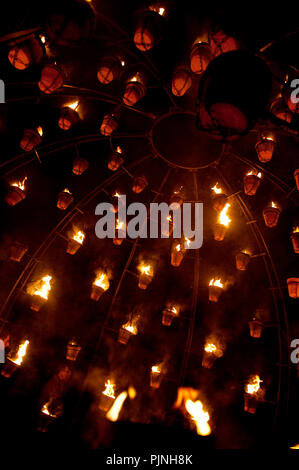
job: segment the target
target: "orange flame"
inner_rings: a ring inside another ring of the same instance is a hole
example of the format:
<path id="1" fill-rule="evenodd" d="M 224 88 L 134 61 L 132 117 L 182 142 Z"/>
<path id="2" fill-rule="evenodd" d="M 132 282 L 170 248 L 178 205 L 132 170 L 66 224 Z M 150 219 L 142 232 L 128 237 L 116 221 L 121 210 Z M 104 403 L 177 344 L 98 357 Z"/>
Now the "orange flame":
<path id="1" fill-rule="evenodd" d="M 136 335 L 138 333 L 137 322 L 137 318 L 134 320 L 128 321 L 126 324 L 122 325 L 122 328 L 125 329 L 131 333 L 131 334 Z"/>
<path id="2" fill-rule="evenodd" d="M 76 110 L 77 106 L 78 108 L 79 102 L 78 100 L 66 106 L 74 110 Z"/>
<path id="3" fill-rule="evenodd" d="M 156 365 L 157 366 L 152 366 L 151 371 L 152 369 L 152 373 L 157 374 L 161 374 L 161 371 L 160 366 Z"/>
<path id="4" fill-rule="evenodd" d="M 209 286 L 214 286 L 222 288 L 224 287 L 223 282 L 222 284 L 221 279 L 212 279 L 209 284 Z"/>
<path id="5" fill-rule="evenodd" d="M 155 12 L 162 16 L 164 15 L 166 11 L 165 9 L 166 8 L 160 7 L 153 5 L 148 8 L 152 11 L 156 11 Z"/>
<path id="6" fill-rule="evenodd" d="M 85 233 L 79 230 L 74 234 L 73 238 L 74 240 L 81 244 L 83 244 L 85 237 Z"/>
<path id="7" fill-rule="evenodd" d="M 262 178 L 262 174 L 261 172 L 253 171 L 254 170 L 250 171 L 247 173 L 247 176 L 252 175 L 254 175 L 261 179 Z"/>
<path id="8" fill-rule="evenodd" d="M 276 208 L 278 208 L 278 205 L 272 201 L 271 203 L 271 207 Z"/>
<path id="9" fill-rule="evenodd" d="M 214 352 L 217 350 L 217 346 L 216 348 L 215 344 L 209 343 L 205 346 L 204 350 L 207 352 L 213 353 Z"/>
<path id="10" fill-rule="evenodd" d="M 147 265 L 141 264 L 143 265 L 140 265 L 138 269 L 139 269 L 141 273 L 151 277 L 153 274 L 153 269 L 151 265 Z"/>
<path id="11" fill-rule="evenodd" d="M 26 341 L 22 343 L 19 347 L 16 357 L 13 359 L 10 361 L 18 365 L 21 365 L 26 354 L 28 345 L 29 345 L 29 341 L 27 339 Z"/>
<path id="12" fill-rule="evenodd" d="M 210 418 L 209 413 L 205 411 L 202 403 L 200 400 L 194 401 L 188 399 L 185 404 L 186 409 L 187 411 L 195 422 L 197 431 L 197 434 L 204 436 L 208 436 L 211 432 L 211 428 L 208 422 Z"/>
<path id="13" fill-rule="evenodd" d="M 230 204 L 228 203 L 226 203 L 225 207 L 223 209 L 220 213 L 219 218 L 219 224 L 223 225 L 227 227 L 230 224 L 231 220 L 228 216 L 227 214 L 228 208 L 229 210 Z"/>
<path id="14" fill-rule="evenodd" d="M 73 194 L 68 190 L 70 189 L 65 188 L 62 192 L 68 193 L 69 194 Z"/>
<path id="15" fill-rule="evenodd" d="M 252 375 L 254 376 L 250 377 L 249 381 L 245 388 L 246 393 L 251 394 L 255 394 L 259 391 L 260 387 L 260 384 L 262 381 L 258 375 Z"/>
<path id="16" fill-rule="evenodd" d="M 108 412 L 107 411 L 106 418 L 109 420 L 113 422 L 117 422 L 120 412 L 127 397 L 129 394 L 129 398 L 133 399 L 136 395 L 136 391 L 133 387 L 129 387 L 128 392 L 126 391 L 122 392 L 115 400 L 112 406 Z"/>
<path id="17" fill-rule="evenodd" d="M 48 275 L 47 275 L 42 278 L 42 279 L 35 282 L 32 286 L 28 288 L 27 292 L 31 295 L 36 295 L 41 297 L 47 300 L 48 298 L 49 293 L 51 289 L 51 284 L 52 276 Z"/>
<path id="18" fill-rule="evenodd" d="M 23 178 L 25 179 L 18 181 L 20 182 L 15 182 L 10 185 L 16 187 L 17 187 L 23 191 L 25 190 L 25 182 L 27 181 L 27 177 Z"/>
<path id="19" fill-rule="evenodd" d="M 43 135 L 43 130 L 41 126 L 40 125 L 37 129 L 37 131 L 42 138 Z"/>
<path id="20" fill-rule="evenodd" d="M 214 187 L 210 188 L 217 194 L 221 194 L 223 192 L 222 188 L 221 188 L 218 186 L 218 182 L 217 182 Z"/>
<path id="21" fill-rule="evenodd" d="M 104 291 L 108 290 L 110 285 L 108 277 L 105 273 L 102 272 L 98 274 L 93 284 L 97 286 L 102 288 Z"/>
<path id="22" fill-rule="evenodd" d="M 123 152 L 120 146 L 119 145 L 116 149 L 116 152 L 122 154 Z"/>
<path id="23" fill-rule="evenodd" d="M 298 226 L 293 229 L 293 233 L 298 233 L 299 231 L 299 226 Z"/>
<path id="24" fill-rule="evenodd" d="M 115 391 L 114 390 L 115 384 L 112 384 L 109 378 L 105 384 L 105 389 L 102 393 L 107 396 L 111 398 L 115 399 L 115 394 L 114 396 Z"/>

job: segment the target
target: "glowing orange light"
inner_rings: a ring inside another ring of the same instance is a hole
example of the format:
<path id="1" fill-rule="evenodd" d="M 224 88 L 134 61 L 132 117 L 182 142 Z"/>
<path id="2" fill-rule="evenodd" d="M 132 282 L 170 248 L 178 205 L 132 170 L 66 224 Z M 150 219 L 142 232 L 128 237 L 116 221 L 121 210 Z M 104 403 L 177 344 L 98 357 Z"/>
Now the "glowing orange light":
<path id="1" fill-rule="evenodd" d="M 115 399 L 115 394 L 114 396 L 115 391 L 114 390 L 115 384 L 112 384 L 109 378 L 105 384 L 105 389 L 102 393 L 107 396 L 111 398 Z"/>
<path id="2" fill-rule="evenodd" d="M 212 279 L 209 284 L 209 286 L 214 286 L 218 287 L 223 288 L 224 286 L 220 279 Z"/>
<path id="3" fill-rule="evenodd" d="M 79 102 L 78 100 L 66 106 L 74 110 L 76 110 L 77 106 L 78 108 Z"/>
<path id="4" fill-rule="evenodd" d="M 10 185 L 16 187 L 17 187 L 23 191 L 25 190 L 25 182 L 27 181 L 27 177 L 24 178 L 24 179 L 18 182 L 15 182 Z"/>
<path id="5" fill-rule="evenodd" d="M 108 290 L 110 285 L 109 280 L 106 274 L 102 272 L 98 274 L 93 284 L 99 287 L 101 287 L 104 291 Z"/>
<path id="6" fill-rule="evenodd" d="M 40 125 L 37 129 L 37 131 L 42 138 L 43 135 L 43 130 L 41 126 Z"/>
<path id="7" fill-rule="evenodd" d="M 52 276 L 48 275 L 47 275 L 42 278 L 42 279 L 37 281 L 30 287 L 27 290 L 30 295 L 40 296 L 46 300 L 48 299 L 48 296 L 51 289 L 51 284 Z"/>
<path id="8" fill-rule="evenodd" d="M 27 339 L 25 342 L 20 345 L 16 356 L 14 359 L 10 359 L 11 361 L 12 362 L 18 365 L 21 365 L 26 354 L 28 345 L 29 345 L 29 341 Z"/>
<path id="9" fill-rule="evenodd" d="M 248 383 L 245 388 L 246 393 L 251 394 L 255 394 L 259 391 L 260 387 L 260 384 L 262 381 L 258 375 L 255 375 L 250 378 Z"/>
<path id="10" fill-rule="evenodd" d="M 74 240 L 81 244 L 83 244 L 85 237 L 85 236 L 84 232 L 83 232 L 79 230 L 74 234 L 73 238 Z"/>
<path id="11" fill-rule="evenodd" d="M 221 194 L 223 192 L 222 188 L 221 188 L 218 186 L 218 182 L 217 182 L 214 187 L 210 188 L 217 194 Z"/>
<path id="12" fill-rule="evenodd" d="M 209 422 L 210 417 L 208 412 L 204 410 L 203 404 L 200 400 L 194 401 L 188 399 L 185 404 L 186 409 L 187 411 L 195 422 L 197 431 L 197 434 L 204 436 L 208 436 L 211 432 L 211 428 L 208 422 Z"/>
<path id="13" fill-rule="evenodd" d="M 218 223 L 227 227 L 230 224 L 231 220 L 228 216 L 227 213 L 230 206 L 229 202 L 228 204 L 227 202 L 225 206 L 223 209 L 220 213 Z"/>

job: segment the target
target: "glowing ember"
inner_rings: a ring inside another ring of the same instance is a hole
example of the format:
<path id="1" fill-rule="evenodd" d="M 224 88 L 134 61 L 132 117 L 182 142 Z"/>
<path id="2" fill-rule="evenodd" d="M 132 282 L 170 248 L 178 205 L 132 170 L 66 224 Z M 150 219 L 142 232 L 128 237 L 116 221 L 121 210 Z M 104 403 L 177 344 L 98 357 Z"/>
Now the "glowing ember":
<path id="1" fill-rule="evenodd" d="M 152 276 L 152 269 L 151 265 L 143 265 L 139 266 L 139 269 L 141 273 L 148 276 Z"/>
<path id="2" fill-rule="evenodd" d="M 51 289 L 51 284 L 52 276 L 48 275 L 47 275 L 42 278 L 42 279 L 37 281 L 28 289 L 28 293 L 33 296 L 39 296 L 47 300 L 48 298 L 49 293 Z"/>
<path id="3" fill-rule="evenodd" d="M 40 125 L 37 129 L 37 131 L 42 138 L 43 135 L 43 130 L 41 126 Z"/>
<path id="4" fill-rule="evenodd" d="M 261 179 L 262 177 L 262 173 L 260 172 L 253 171 L 249 171 L 247 174 L 247 176 L 254 175 Z"/>
<path id="5" fill-rule="evenodd" d="M 166 8 L 154 6 L 150 6 L 149 8 L 151 11 L 155 11 L 157 13 L 161 16 L 163 16 L 164 15 L 166 10 L 164 9 Z"/>
<path id="6" fill-rule="evenodd" d="M 121 410 L 125 400 L 126 400 L 127 396 L 128 395 L 126 391 L 124 391 L 116 398 L 111 408 L 106 415 L 106 418 L 111 421 L 114 422 L 115 422 L 118 420 L 119 414 Z"/>
<path id="7" fill-rule="evenodd" d="M 76 110 L 77 106 L 78 108 L 79 102 L 78 100 L 66 106 L 74 110 Z"/>
<path id="8" fill-rule="evenodd" d="M 277 203 L 271 202 L 271 207 L 276 208 L 278 208 L 278 205 L 276 204 Z"/>
<path id="9" fill-rule="evenodd" d="M 79 230 L 80 231 L 77 231 L 73 237 L 74 240 L 81 244 L 83 244 L 85 237 L 85 236 L 84 232 L 83 232 Z"/>
<path id="10" fill-rule="evenodd" d="M 100 273 L 96 278 L 93 284 L 97 286 L 102 288 L 104 291 L 108 290 L 108 289 L 110 285 L 109 280 L 106 274 L 104 273 Z"/>
<path id="11" fill-rule="evenodd" d="M 260 384 L 262 381 L 258 375 L 255 375 L 251 377 L 248 383 L 245 388 L 246 393 L 250 394 L 254 394 L 258 392 L 260 388 Z"/>
<path id="12" fill-rule="evenodd" d="M 11 359 L 11 363 L 12 362 L 18 365 L 21 365 L 26 354 L 28 345 L 29 345 L 29 341 L 27 339 L 25 342 L 20 345 L 16 356 L 15 359 Z"/>
<path id="13" fill-rule="evenodd" d="M 218 186 L 218 182 L 217 182 L 214 187 L 210 188 L 217 194 L 221 194 L 223 192 L 222 188 L 221 188 Z"/>
<path id="14" fill-rule="evenodd" d="M 24 179 L 18 182 L 12 183 L 11 186 L 17 187 L 23 191 L 25 190 L 25 182 L 27 181 L 27 177 L 24 178 Z"/>
<path id="15" fill-rule="evenodd" d="M 123 151 L 122 150 L 120 146 L 119 145 L 116 149 L 116 152 L 122 154 Z"/>
<path id="16" fill-rule="evenodd" d="M 231 221 L 232 220 L 228 217 L 227 213 L 230 206 L 229 202 L 228 204 L 227 202 L 225 206 L 223 209 L 220 213 L 218 223 L 227 227 Z"/>
<path id="17" fill-rule="evenodd" d="M 115 384 L 112 384 L 109 378 L 105 384 L 105 389 L 102 393 L 107 396 L 111 398 L 115 399 L 114 390 Z"/>
<path id="18" fill-rule="evenodd" d="M 177 252 L 181 251 L 181 245 L 179 244 L 177 245 L 176 246 L 176 251 L 179 251 Z"/>
<path id="19" fill-rule="evenodd" d="M 191 242 L 186 236 L 185 239 L 185 243 L 187 246 L 187 248 L 190 246 Z"/>
<path id="20" fill-rule="evenodd" d="M 205 411 L 204 410 L 202 402 L 198 400 L 194 402 L 193 400 L 188 399 L 185 404 L 185 406 L 187 411 L 195 422 L 197 431 L 197 434 L 204 436 L 210 435 L 211 431 L 210 425 L 208 423 L 208 422 L 210 418 L 209 413 Z"/>
<path id="21" fill-rule="evenodd" d="M 72 193 L 68 190 L 70 189 L 65 188 L 62 192 L 64 192 L 70 194 Z"/>
<path id="22" fill-rule="evenodd" d="M 120 198 L 119 197 L 121 196 L 117 191 L 114 195 L 114 197 Z"/>
<path id="23" fill-rule="evenodd" d="M 298 226 L 293 229 L 293 233 L 298 233 L 299 231 L 299 226 Z"/>
<path id="24" fill-rule="evenodd" d="M 125 66 L 125 61 L 122 60 L 121 63 L 122 66 Z"/>
<path id="25" fill-rule="evenodd" d="M 120 222 L 117 218 L 116 225 L 116 229 L 119 230 L 123 229 L 125 225 L 124 222 Z"/>
<path id="26" fill-rule="evenodd" d="M 174 305 L 170 310 L 172 313 L 177 314 L 178 314 L 178 310 Z"/>
<path id="27" fill-rule="evenodd" d="M 41 36 L 40 38 L 42 43 L 45 44 L 46 40 L 45 36 Z"/>
<path id="28" fill-rule="evenodd" d="M 58 417 L 54 414 L 51 414 L 48 409 L 48 407 L 49 403 L 45 403 L 47 404 L 44 404 L 41 410 L 41 412 L 51 417 L 56 418 Z"/>
<path id="29" fill-rule="evenodd" d="M 160 374 L 161 372 L 160 368 L 158 367 L 160 366 L 152 366 L 151 370 L 152 370 L 153 373 Z"/>
<path id="30" fill-rule="evenodd" d="M 207 352 L 213 353 L 214 352 L 218 349 L 217 348 L 214 344 L 210 343 L 207 343 L 204 349 Z"/>
<path id="31" fill-rule="evenodd" d="M 122 324 L 122 328 L 125 329 L 131 333 L 131 334 L 136 335 L 138 331 L 136 323 L 136 321 L 130 321 L 123 325 Z"/>
<path id="32" fill-rule="evenodd" d="M 224 287 L 220 279 L 212 279 L 209 284 L 209 286 L 214 286 L 222 288 Z"/>

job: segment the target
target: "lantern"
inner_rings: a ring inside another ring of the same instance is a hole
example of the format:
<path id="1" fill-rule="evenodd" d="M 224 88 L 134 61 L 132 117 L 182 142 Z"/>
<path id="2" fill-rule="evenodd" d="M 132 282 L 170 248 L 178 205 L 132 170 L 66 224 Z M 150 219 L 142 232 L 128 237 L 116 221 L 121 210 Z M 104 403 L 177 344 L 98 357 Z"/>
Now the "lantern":
<path id="1" fill-rule="evenodd" d="M 236 269 L 242 271 L 248 270 L 247 269 L 248 265 L 250 261 L 250 256 L 248 253 L 244 252 L 240 252 L 236 254 L 235 263 L 236 261 Z"/>
<path id="2" fill-rule="evenodd" d="M 128 341 L 131 337 L 132 336 L 136 335 L 138 331 L 137 326 L 137 318 L 134 320 L 130 321 L 123 325 L 122 326 L 119 330 L 118 342 L 123 344 L 127 344 Z"/>
<path id="3" fill-rule="evenodd" d="M 24 133 L 22 138 L 20 142 L 20 146 L 22 150 L 28 152 L 32 151 L 35 147 L 41 143 L 42 139 L 43 132 L 41 127 L 39 127 L 35 130 L 36 129 L 28 129 L 24 130 Z"/>
<path id="4" fill-rule="evenodd" d="M 223 209 L 220 213 L 219 217 L 214 229 L 214 239 L 217 241 L 223 241 L 224 238 L 228 227 L 231 221 L 227 214 L 228 208 L 229 210 L 230 205 L 231 204 L 227 203 Z"/>
<path id="5" fill-rule="evenodd" d="M 202 360 L 202 367 L 207 368 L 211 368 L 216 360 L 218 358 L 223 356 L 223 350 L 217 342 L 212 339 L 208 339 L 206 342 L 204 349 Z"/>
<path id="6" fill-rule="evenodd" d="M 57 403 L 56 399 L 51 398 L 49 402 L 44 404 L 41 409 L 38 423 L 37 427 L 37 431 L 42 432 L 47 432 L 48 429 L 50 425 L 54 423 L 57 419 L 62 414 L 63 410 L 62 405 L 61 403 Z"/>
<path id="7" fill-rule="evenodd" d="M 162 324 L 166 326 L 170 326 L 172 323 L 174 318 L 178 316 L 179 311 L 178 307 L 169 305 L 171 306 L 169 306 L 164 308 L 162 316 Z"/>
<path id="8" fill-rule="evenodd" d="M 281 96 L 276 99 L 275 99 L 271 105 L 270 110 L 273 115 L 277 118 L 286 122 L 289 123 L 292 121 L 292 114 Z"/>
<path id="9" fill-rule="evenodd" d="M 52 286 L 51 287 L 52 276 L 48 275 L 47 275 L 42 278 L 42 279 L 35 282 L 30 286 L 27 289 L 28 294 L 31 295 L 31 303 L 30 308 L 35 311 L 39 311 L 43 304 L 48 300 L 48 296 Z"/>
<path id="10" fill-rule="evenodd" d="M 255 195 L 260 184 L 260 183 L 262 175 L 260 172 L 258 172 L 251 171 L 245 175 L 243 179 L 244 189 L 245 194 L 250 196 Z"/>
<path id="11" fill-rule="evenodd" d="M 12 44 L 8 55 L 8 59 L 12 66 L 19 70 L 23 70 L 27 68 L 33 64 L 36 64 L 40 62 L 44 54 L 44 50 L 42 44 L 38 39 L 32 37 L 24 42 L 16 43 Z"/>
<path id="12" fill-rule="evenodd" d="M 101 84 L 109 84 L 120 76 L 123 62 L 117 57 L 109 56 L 111 57 L 106 57 L 102 58 L 98 67 L 97 73 L 97 77 Z"/>
<path id="13" fill-rule="evenodd" d="M 276 226 L 278 222 L 279 217 L 281 212 L 277 205 L 273 202 L 272 201 L 271 206 L 266 207 L 263 211 L 263 215 L 266 226 L 271 228 Z"/>
<path id="14" fill-rule="evenodd" d="M 210 188 L 213 190 L 212 196 L 213 202 L 213 209 L 218 212 L 221 212 L 224 208 L 227 202 L 227 197 L 223 192 L 222 188 L 218 186 L 218 183 L 216 183 L 214 187 Z"/>
<path id="15" fill-rule="evenodd" d="M 93 30 L 95 22 L 95 16 L 94 11 L 90 4 L 86 1 L 79 0 L 71 1 L 56 2 L 55 7 L 47 18 L 47 35 L 51 41 L 58 45 L 63 46 L 77 45 L 81 42 L 89 38 Z"/>
<path id="16" fill-rule="evenodd" d="M 41 74 L 41 77 L 38 85 L 41 91 L 47 94 L 49 94 L 55 91 L 60 88 L 63 84 L 64 80 L 64 76 L 62 71 L 57 65 L 53 64 L 48 64 L 43 67 Z"/>
<path id="17" fill-rule="evenodd" d="M 69 206 L 74 200 L 73 196 L 70 191 L 66 188 L 58 194 L 57 207 L 62 210 L 66 210 Z"/>
<path id="18" fill-rule="evenodd" d="M 10 260 L 16 261 L 19 262 L 21 261 L 28 250 L 28 246 L 18 242 L 15 242 L 11 245 L 10 250 Z"/>
<path id="19" fill-rule="evenodd" d="M 106 412 L 110 409 L 114 402 L 115 398 L 115 393 L 114 389 L 115 385 L 108 379 L 106 383 L 105 384 L 105 389 L 102 393 L 101 395 L 99 407 L 102 411 Z"/>
<path id="20" fill-rule="evenodd" d="M 67 347 L 66 359 L 70 361 L 76 361 L 77 358 L 80 351 L 81 351 L 81 347 L 77 342 L 75 338 L 72 338 L 68 344 Z"/>
<path id="21" fill-rule="evenodd" d="M 254 338 L 260 338 L 263 330 L 263 323 L 260 321 L 254 318 L 249 322 L 250 334 L 250 336 Z"/>
<path id="22" fill-rule="evenodd" d="M 299 226 L 297 226 L 293 231 L 291 235 L 291 239 L 294 251 L 294 252 L 298 254 L 299 252 Z"/>
<path id="23" fill-rule="evenodd" d="M 173 72 L 172 79 L 172 89 L 171 87 L 172 93 L 176 96 L 184 96 L 191 87 L 192 85 L 192 76 L 188 68 L 183 65 L 176 67 L 175 71 Z"/>
<path id="24" fill-rule="evenodd" d="M 223 284 L 220 279 L 212 279 L 209 284 L 209 301 L 216 302 L 218 302 L 220 296 L 223 290 Z"/>
<path id="25" fill-rule="evenodd" d="M 210 33 L 209 36 L 209 41 L 212 54 L 215 56 L 231 51 L 238 50 L 239 48 L 239 43 L 234 37 L 230 36 L 223 31 L 221 30 L 217 30 L 215 31 Z"/>
<path id="26" fill-rule="evenodd" d="M 153 388 L 157 389 L 160 387 L 162 380 L 163 377 L 161 373 L 161 369 L 160 366 L 154 366 L 151 368 L 150 381 L 150 386 Z"/>
<path id="27" fill-rule="evenodd" d="M 254 414 L 256 413 L 256 409 L 259 401 L 262 401 L 264 396 L 264 391 L 260 388 L 260 384 L 262 381 L 258 375 L 253 375 L 249 377 L 249 379 L 248 383 L 245 387 L 244 400 L 244 411 L 248 412 L 249 413 Z"/>
<path id="28" fill-rule="evenodd" d="M 153 7 L 150 11 L 145 12 L 145 14 L 141 17 L 134 35 L 134 42 L 136 47 L 141 51 L 145 52 L 151 49 L 161 40 L 163 31 L 163 16 L 165 13 L 165 8 L 157 8 Z"/>
<path id="29" fill-rule="evenodd" d="M 136 73 L 133 77 L 128 80 L 126 84 L 124 93 L 123 98 L 123 103 L 128 106 L 133 106 L 145 96 L 146 89 L 144 79 L 140 73 Z"/>
<path id="30" fill-rule="evenodd" d="M 181 243 L 175 243 L 172 245 L 171 254 L 171 265 L 175 267 L 179 267 L 184 257 L 185 251 L 185 250 Z"/>
<path id="31" fill-rule="evenodd" d="M 64 130 L 68 130 L 73 126 L 77 124 L 79 120 L 79 116 L 77 110 L 79 104 L 78 100 L 70 105 L 62 108 L 60 113 L 60 117 L 58 123 L 59 127 Z"/>
<path id="32" fill-rule="evenodd" d="M 5 200 L 10 206 L 14 206 L 19 203 L 26 198 L 25 187 L 25 183 L 27 179 L 27 177 L 25 177 L 22 181 L 16 182 L 11 184 L 8 189 L 7 193 L 5 197 Z"/>
<path id="33" fill-rule="evenodd" d="M 272 158 L 274 152 L 275 146 L 275 142 L 273 138 L 271 137 L 261 137 L 261 139 L 257 142 L 255 147 L 259 160 L 264 163 L 270 161 Z"/>
<path id="34" fill-rule="evenodd" d="M 6 358 L 6 360 L 2 369 L 1 374 L 3 376 L 7 378 L 10 378 L 13 373 L 20 367 L 26 354 L 28 345 L 29 345 L 29 341 L 27 340 L 20 345 L 16 355 L 14 358 Z"/>
<path id="35" fill-rule="evenodd" d="M 119 168 L 124 162 L 123 150 L 118 146 L 116 149 L 117 150 L 113 150 L 109 158 L 108 164 L 108 168 L 113 171 L 117 171 Z"/>
<path id="36" fill-rule="evenodd" d="M 143 175 L 139 176 L 135 176 L 133 182 L 132 191 L 136 193 L 137 194 L 141 193 L 148 185 L 148 182 L 145 176 Z"/>
<path id="37" fill-rule="evenodd" d="M 296 169 L 294 173 L 294 176 L 296 184 L 297 189 L 299 192 L 299 169 Z"/>
<path id="38" fill-rule="evenodd" d="M 75 175 L 80 175 L 84 173 L 82 172 L 85 172 L 89 165 L 89 162 L 85 159 L 80 157 L 76 157 L 73 162 L 73 168 L 72 170 Z"/>
<path id="39" fill-rule="evenodd" d="M 209 44 L 204 42 L 195 42 L 192 47 L 190 57 L 190 67 L 193 73 L 200 75 L 204 72 L 212 59 L 212 56 Z"/>
<path id="40" fill-rule="evenodd" d="M 138 287 L 143 290 L 147 289 L 148 285 L 151 283 L 153 276 L 153 269 L 151 265 L 145 265 L 143 264 L 139 266 L 139 270 L 140 272 L 138 282 Z"/>
<path id="41" fill-rule="evenodd" d="M 116 245 L 121 245 L 123 241 L 126 237 L 126 228 L 125 223 L 118 220 L 116 222 L 116 227 L 117 233 L 114 239 L 113 238 L 113 243 Z"/>
<path id="42" fill-rule="evenodd" d="M 82 245 L 84 241 L 85 237 L 85 235 L 83 231 L 77 230 L 74 234 L 72 238 L 68 241 L 67 250 L 66 250 L 68 254 L 74 255 L 79 249 Z"/>
<path id="43" fill-rule="evenodd" d="M 199 129 L 210 133 L 213 137 L 230 140 L 247 133 L 261 116 L 265 112 L 272 88 L 272 75 L 266 63 L 258 57 L 246 51 L 242 50 L 228 52 L 213 59 L 200 79 L 198 96 L 197 125 Z"/>
<path id="44" fill-rule="evenodd" d="M 119 123 L 117 118 L 112 114 L 108 114 L 104 116 L 103 121 L 101 125 L 100 131 L 102 135 L 106 136 L 110 136 L 118 127 Z"/>
<path id="45" fill-rule="evenodd" d="M 290 297 L 295 299 L 299 298 L 299 278 L 289 278 L 288 280 L 287 278 L 287 283 L 289 295 Z"/>
<path id="46" fill-rule="evenodd" d="M 99 272 L 92 286 L 90 297 L 93 300 L 98 301 L 105 291 L 108 290 L 110 285 L 108 277 L 105 273 L 101 272 Z"/>

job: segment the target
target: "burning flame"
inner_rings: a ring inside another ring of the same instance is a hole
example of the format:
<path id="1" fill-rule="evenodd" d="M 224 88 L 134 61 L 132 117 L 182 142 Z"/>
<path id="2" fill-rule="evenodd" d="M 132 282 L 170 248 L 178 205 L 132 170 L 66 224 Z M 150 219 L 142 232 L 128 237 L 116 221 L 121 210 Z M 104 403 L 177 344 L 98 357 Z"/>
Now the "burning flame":
<path id="1" fill-rule="evenodd" d="M 17 187 L 23 191 L 25 190 L 25 182 L 27 181 L 27 177 L 24 178 L 24 179 L 18 182 L 12 183 L 11 186 Z"/>
<path id="2" fill-rule="evenodd" d="M 218 186 L 218 182 L 217 182 L 214 187 L 210 188 L 217 194 L 221 194 L 223 192 L 222 188 L 221 188 Z"/>
<path id="3" fill-rule="evenodd" d="M 121 60 L 121 65 L 124 66 L 125 66 L 125 61 Z"/>
<path id="4" fill-rule="evenodd" d="M 260 172 L 253 171 L 249 171 L 247 174 L 247 176 L 254 175 L 261 179 L 262 177 L 262 173 Z"/>
<path id="5" fill-rule="evenodd" d="M 108 290 L 109 286 L 110 285 L 109 280 L 106 274 L 104 273 L 99 273 L 95 280 L 93 284 L 97 286 L 102 288 L 104 291 Z"/>
<path id="6" fill-rule="evenodd" d="M 209 284 L 209 286 L 214 286 L 222 288 L 224 287 L 223 284 L 220 279 L 214 280 L 216 279 L 212 279 Z"/>
<path id="7" fill-rule="evenodd" d="M 148 276 L 152 276 L 152 269 L 151 265 L 141 265 L 139 268 L 139 269 L 141 273 L 146 275 Z"/>
<path id="8" fill-rule="evenodd" d="M 66 106 L 74 110 L 76 110 L 77 106 L 78 108 L 79 102 L 78 100 Z"/>
<path id="9" fill-rule="evenodd" d="M 293 229 L 293 233 L 298 233 L 299 231 L 299 226 L 298 226 Z"/>
<path id="10" fill-rule="evenodd" d="M 122 150 L 120 146 L 119 145 L 116 149 L 116 152 L 122 154 L 123 151 Z"/>
<path id="11" fill-rule="evenodd" d="M 219 223 L 227 227 L 231 221 L 232 220 L 228 217 L 227 212 L 230 206 L 230 204 L 228 203 L 226 203 L 225 207 L 224 207 L 219 216 Z"/>
<path id="12" fill-rule="evenodd" d="M 15 359 L 11 359 L 12 362 L 18 365 L 21 365 L 26 354 L 28 345 L 29 345 L 29 341 L 27 339 L 25 342 L 20 345 L 16 356 Z"/>
<path id="13" fill-rule="evenodd" d="M 246 393 L 250 394 L 254 394 L 258 392 L 260 388 L 260 384 L 262 381 L 258 375 L 255 375 L 251 377 L 248 383 L 245 388 Z"/>
<path id="14" fill-rule="evenodd" d="M 299 450 L 299 444 L 297 444 L 289 448 L 291 449 L 295 450 L 293 449 Z"/>
<path id="15" fill-rule="evenodd" d="M 111 398 L 115 399 L 115 394 L 114 396 L 115 391 L 114 390 L 115 384 L 112 384 L 109 378 L 105 384 L 105 389 L 102 393 L 107 396 Z"/>
<path id="16" fill-rule="evenodd" d="M 64 192 L 70 194 L 72 193 L 68 190 L 70 189 L 65 188 L 62 192 Z"/>
<path id="17" fill-rule="evenodd" d="M 113 197 L 115 197 L 119 198 L 121 195 L 117 192 L 116 192 Z"/>
<path id="18" fill-rule="evenodd" d="M 54 418 L 58 418 L 57 417 L 55 414 L 51 414 L 48 409 L 49 402 L 45 404 L 44 404 L 41 410 L 41 412 L 45 414 Z"/>
<path id="19" fill-rule="evenodd" d="M 271 207 L 274 208 L 278 208 L 278 205 L 272 201 L 271 203 Z"/>
<path id="20" fill-rule="evenodd" d="M 125 329 L 134 335 L 136 335 L 138 331 L 136 323 L 136 321 L 130 321 L 123 325 L 122 324 L 122 328 Z"/>
<path id="21" fill-rule="evenodd" d="M 45 44 L 46 40 L 45 36 L 40 36 L 40 39 L 43 44 Z"/>
<path id="22" fill-rule="evenodd" d="M 153 373 L 160 374 L 161 372 L 161 368 L 160 370 L 159 366 L 152 366 L 151 370 L 152 370 Z"/>
<path id="23" fill-rule="evenodd" d="M 129 387 L 128 392 L 126 391 L 122 392 L 115 400 L 112 406 L 108 412 L 107 411 L 106 418 L 112 422 L 116 422 L 118 419 L 120 412 L 127 397 L 129 394 L 129 398 L 131 399 L 135 398 L 136 394 L 136 390 L 132 387 Z"/>
<path id="24" fill-rule="evenodd" d="M 81 244 L 83 244 L 83 242 L 85 238 L 85 233 L 79 230 L 78 230 L 73 237 L 74 240 Z"/>
<path id="25" fill-rule="evenodd" d="M 178 309 L 174 306 L 170 308 L 170 311 L 175 314 L 178 314 Z"/>
<path id="26" fill-rule="evenodd" d="M 148 8 L 152 11 L 156 11 L 155 12 L 162 16 L 165 14 L 165 8 L 161 7 L 153 6 L 151 6 Z"/>
<path id="27" fill-rule="evenodd" d="M 35 282 L 31 288 L 29 288 L 28 293 L 31 295 L 36 295 L 41 297 L 47 300 L 48 298 L 49 293 L 51 289 L 51 284 L 52 276 L 48 275 L 47 275 L 42 278 L 42 279 Z"/>
<path id="28" fill-rule="evenodd" d="M 186 236 L 185 239 L 185 243 L 187 246 L 187 248 L 190 246 L 191 242 Z"/>
<path id="29" fill-rule="evenodd" d="M 179 251 L 177 252 L 181 251 L 181 245 L 179 244 L 177 245 L 176 246 L 176 251 Z"/>
<path id="30" fill-rule="evenodd" d="M 40 125 L 37 129 L 37 131 L 42 138 L 43 135 L 43 130 L 41 126 Z"/>
<path id="31" fill-rule="evenodd" d="M 217 350 L 217 346 L 216 348 L 215 344 L 211 343 L 207 343 L 204 349 L 207 352 L 213 353 L 214 352 Z"/>
<path id="32" fill-rule="evenodd" d="M 123 223 L 125 222 L 120 222 L 117 218 L 116 225 L 116 229 L 119 230 L 123 229 L 125 224 Z"/>
<path id="33" fill-rule="evenodd" d="M 195 422 L 197 431 L 197 434 L 204 436 L 210 435 L 211 431 L 210 425 L 208 423 L 208 422 L 210 418 L 209 413 L 205 411 L 204 410 L 202 402 L 198 400 L 195 402 L 189 399 L 188 399 L 185 404 L 186 409 L 187 411 Z"/>

